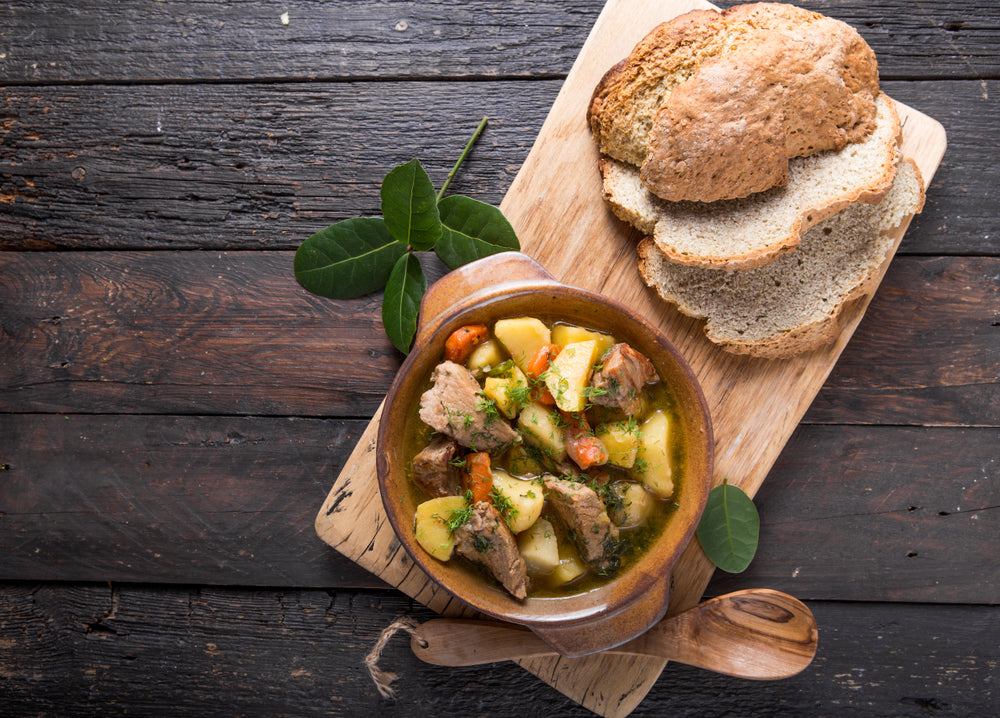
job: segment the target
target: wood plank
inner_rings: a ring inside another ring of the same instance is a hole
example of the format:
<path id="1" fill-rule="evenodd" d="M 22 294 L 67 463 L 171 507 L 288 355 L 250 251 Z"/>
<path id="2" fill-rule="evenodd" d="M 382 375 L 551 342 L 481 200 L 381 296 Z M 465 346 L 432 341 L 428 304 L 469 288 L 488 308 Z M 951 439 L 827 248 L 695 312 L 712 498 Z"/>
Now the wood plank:
<path id="1" fill-rule="evenodd" d="M 948 148 L 930 186 L 923 212 L 914 219 L 898 251 L 903 254 L 998 254 L 995 233 L 1000 227 L 1000 220 L 992 209 L 998 200 L 995 182 L 977 180 L 983 158 L 995 158 L 998 146 L 989 106 L 1000 87 L 985 81 L 964 83 L 944 82 L 887 82 L 881 83 L 886 92 L 899 101 L 931 115 L 943 125 L 948 135 Z M 986 114 L 980 117 L 972 117 L 982 112 Z"/>
<path id="2" fill-rule="evenodd" d="M 598 0 L 583 3 L 553 0 L 516 4 L 493 0 L 431 0 L 403 5 L 389 1 L 299 2 L 285 6 L 242 0 L 220 3 L 209 0 L 141 0 L 116 4 L 113 14 L 103 2 L 71 0 L 13 0 L 0 6 L 0 25 L 10 29 L 0 67 L 0 83 L 27 82 L 33 83 L 101 81 L 254 80 L 280 78 L 346 80 L 373 77 L 553 76 L 566 73 L 603 4 Z M 282 23 L 282 13 L 288 13 L 288 25 Z"/>
<path id="3" fill-rule="evenodd" d="M 417 155 L 440 187 L 483 114 L 493 119 L 452 186 L 452 190 L 497 204 L 526 153 L 559 87 L 559 81 L 494 83 L 228 84 L 127 87 L 110 86 L 14 88 L 7 96 L 8 119 L 0 127 L 0 246 L 14 249 L 97 248 L 231 249 L 294 248 L 313 233 L 338 220 L 380 214 L 379 186 L 387 171 Z"/>
<path id="4" fill-rule="evenodd" d="M 395 592 L 261 591 L 176 587 L 6 585 L 0 593 L 0 622 L 4 626 L 0 656 L 5 713 L 81 716 L 112 712 L 158 714 L 168 705 L 173 716 L 288 715 L 305 716 L 412 715 L 443 717 L 483 714 L 496 715 L 523 715 L 525 704 L 541 715 L 592 716 L 510 662 L 452 670 L 423 664 L 413 656 L 404 633 L 389 640 L 378 665 L 399 675 L 395 701 L 379 697 L 361 662 L 384 628 L 398 615 L 429 621 L 433 613 Z M 1000 654 L 996 643 L 997 607 L 866 603 L 809 603 L 819 625 L 819 650 L 812 664 L 800 675 L 781 681 L 745 681 L 671 663 L 640 706 L 639 715 L 702 716 L 710 704 L 714 713 L 738 715 L 876 715 L 891 718 L 941 712 L 959 718 L 994 715 L 998 706 L 995 679 Z"/>
<path id="5" fill-rule="evenodd" d="M 0 252 L 0 411 L 35 412 L 226 414 L 371 418 L 402 359 L 381 330 L 380 294 L 349 301 L 329 301 L 306 293 L 293 279 L 291 252 L 190 252 Z M 831 377 L 810 409 L 808 421 L 907 424 L 1000 425 L 1000 333 L 997 329 L 1000 259 L 985 257 L 896 257 L 867 317 L 842 358 L 846 368 Z M 432 282 L 445 270 L 439 262 L 427 256 L 425 266 Z"/>
<path id="6" fill-rule="evenodd" d="M 6 88 L 6 114 L 0 133 L 0 249 L 243 249 L 294 248 L 312 233 L 341 218 L 380 215 L 379 186 L 388 169 L 417 155 L 439 187 L 482 114 L 492 120 L 453 184 L 452 191 L 498 205 L 527 154 L 562 83 L 557 80 L 505 82 L 410 82 L 54 87 Z M 924 211 L 912 224 L 900 249 L 901 254 L 1000 255 L 1000 221 L 993 209 L 996 203 L 992 143 L 993 98 L 1000 94 L 999 82 L 884 82 L 889 94 L 940 120 L 949 132 L 949 147 L 932 185 Z M 427 122 L 427 107 L 434 107 L 435 122 Z"/>
<path id="7" fill-rule="evenodd" d="M 814 598 L 864 600 L 865 594 L 889 601 L 927 601 L 1000 603 L 1000 561 L 997 557 L 997 538 L 1000 534 L 1000 429 L 923 429 L 904 427 L 841 427 L 801 426 L 791 438 L 755 499 L 762 520 L 758 554 L 746 572 L 735 577 L 718 572 L 710 588 L 713 594 L 762 585 Z"/>
<path id="8" fill-rule="evenodd" d="M 914 423 L 929 425 L 1000 425 L 1000 298 L 1000 263 L 997 259 L 918 257 L 895 260 L 858 330 L 808 412 L 805 421 L 852 421 L 883 424 Z M 979 417 L 977 422 L 956 421 L 957 417 Z M 971 309 L 976 316 L 967 316 L 964 308 Z"/>
<path id="9" fill-rule="evenodd" d="M 324 545 L 311 530 L 314 511 L 367 422 L 292 418 L 0 415 L 0 556 L 0 580 L 34 580 L 192 583 L 234 585 L 384 587 L 384 583 Z"/>
<path id="10" fill-rule="evenodd" d="M 4 332 L 0 410 L 115 413 L 254 414 L 293 416 L 371 416 L 402 359 L 382 331 L 380 317 L 381 295 L 334 303 L 307 293 L 293 279 L 291 252 L 58 253 L 0 254 L 0 291 Z"/>
<path id="11" fill-rule="evenodd" d="M 329 51 L 329 26 L 318 49 L 302 49 L 313 39 L 259 31 L 234 11 L 258 11 L 259 3 L 119 3 L 116 17 L 106 22 L 107 6 L 19 1 L 0 4 L 0 28 L 14 24 L 6 22 L 12 11 L 50 13 L 44 18 L 60 41 L 35 42 L 39 28 L 4 35 L 29 88 L 5 88 L 6 108 L 28 109 L 28 115 L 6 114 L 0 123 L 0 242 L 9 248 L 289 248 L 331 215 L 377 212 L 377 182 L 385 168 L 323 174 L 317 165 L 304 170 L 320 145 L 325 162 L 341 155 L 363 166 L 368 154 L 381 158 L 391 153 L 361 146 L 347 129 L 368 138 L 342 117 L 358 118 L 375 132 L 383 129 L 401 161 L 416 153 L 398 140 L 440 135 L 442 151 L 434 156 L 435 171 L 449 167 L 455 137 L 464 137 L 468 108 L 494 83 L 354 83 L 342 89 L 345 104 L 350 93 L 385 101 L 377 114 L 346 108 L 327 150 L 314 135 L 286 153 L 294 134 L 309 130 L 322 108 L 296 119 L 294 90 L 287 105 L 274 111 L 271 123 L 226 135 L 224 112 L 216 112 L 212 94 L 226 94 L 223 111 L 242 107 L 261 85 L 240 85 L 231 93 L 205 91 L 197 102 L 208 126 L 176 110 L 197 84 L 169 91 L 148 88 L 58 88 L 82 101 L 82 112 L 73 116 L 68 99 L 52 119 L 32 114 L 47 108 L 51 89 L 37 83 L 229 79 L 216 71 L 235 72 L 298 57 L 278 78 L 310 78 L 317 62 L 342 66 L 324 79 L 366 79 Z M 177 316 L 198 308 L 197 319 L 212 317 L 211 298 L 197 298 L 197 283 L 180 281 L 181 291 L 171 295 L 174 279 L 156 278 L 143 286 L 165 294 L 153 299 L 131 296 L 126 268 L 116 289 L 135 304 L 135 316 L 92 293 L 65 314 L 43 315 L 48 305 L 19 305 L 8 311 L 5 300 L 31 264 L 0 268 L 0 346 L 10 348 L 9 331 L 25 339 L 28 326 L 63 346 L 49 346 L 46 355 L 51 362 L 26 372 L 70 368 L 59 357 L 69 345 L 79 373 L 68 381 L 55 370 L 48 389 L 29 385 L 38 404 L 27 410 L 254 412 L 256 407 L 278 419 L 234 419 L 233 417 L 61 416 L 3 417 L 19 430 L 32 425 L 33 455 L 3 444 L 17 432 L 0 430 L 0 503 L 28 496 L 22 481 L 24 466 L 43 465 L 65 481 L 52 486 L 44 500 L 65 501 L 68 485 L 79 493 L 81 504 L 95 491 L 118 525 L 84 524 L 79 534 L 61 533 L 62 546 L 45 543 L 43 576 L 60 580 L 185 580 L 194 573 L 205 583 L 363 585 L 365 573 L 297 529 L 315 511 L 316 489 L 328 479 L 308 473 L 328 461 L 336 472 L 365 422 L 307 420 L 307 431 L 295 423 L 295 440 L 277 428 L 285 402 L 310 404 L 309 416 L 328 417 L 310 383 L 322 375 L 306 371 L 305 383 L 294 387 L 286 377 L 273 380 L 284 399 L 269 403 L 264 392 L 241 398 L 237 386 L 241 377 L 257 388 L 265 359 L 238 348 L 237 333 L 262 328 L 259 346 L 281 345 L 277 366 L 298 350 L 296 341 L 322 348 L 321 333 L 342 311 L 357 312 L 345 325 L 367 321 L 362 337 L 383 347 L 374 352 L 382 373 L 393 361 L 377 326 L 377 305 L 304 308 L 311 316 L 286 344 L 278 339 L 277 322 L 295 322 L 295 316 L 273 311 L 267 300 L 287 301 L 286 288 L 272 286 L 248 307 L 223 306 L 232 323 L 222 337 L 187 323 L 178 354 L 171 355 L 168 327 L 154 327 L 138 314 L 153 301 L 162 307 L 174 300 Z M 161 712 L 165 704 L 178 714 L 294 713 L 298 715 L 394 712 L 376 696 L 358 664 L 390 618 L 400 612 L 431 616 L 397 592 L 366 595 L 322 591 L 220 591 L 215 589 L 6 585 L 0 594 L 0 675 L 4 676 L 3 699 L 13 714 L 93 715 L 95 712 Z M 996 714 L 996 609 L 979 606 L 814 604 L 821 621 L 821 652 L 811 673 L 781 684 L 749 684 L 671 665 L 641 706 L 653 714 L 700 714 L 708 703 L 730 712 L 907 715 L 945 709 L 956 716 Z M 943 530 L 955 530 L 964 540 L 983 541 L 977 530 L 988 527 L 984 546 L 997 533 L 993 513 L 963 511 L 940 515 L 967 487 L 933 484 L 931 473 L 906 484 L 909 474 L 930 468 L 994 480 L 996 432 L 933 430 L 917 440 L 891 428 L 875 428 L 869 439 L 857 440 L 850 427 L 803 427 L 803 438 L 794 437 L 757 497 L 768 515 L 815 509 L 807 500 L 821 481 L 830 491 L 830 503 L 855 498 L 856 510 L 843 524 L 862 536 L 874 529 L 879 554 L 859 566 L 864 571 L 851 579 L 859 592 L 871 575 L 878 589 L 902 601 L 910 593 L 892 593 L 896 578 L 908 578 L 907 564 L 945 561 Z M 995 350 L 995 330 L 983 329 L 983 308 L 996 308 L 992 264 L 937 264 L 937 282 L 963 278 L 979 281 L 972 294 L 991 303 L 963 315 L 950 329 L 932 328 L 931 323 L 954 320 L 952 314 L 938 315 L 936 307 L 918 317 L 915 335 L 885 338 L 875 329 L 856 360 L 877 380 L 863 386 L 852 381 L 824 393 L 806 418 L 813 421 L 904 422 L 923 415 L 923 422 L 996 424 L 996 374 L 980 386 L 970 345 Z M 896 83 L 892 95 L 945 122 L 971 139 L 949 149 L 926 211 L 909 229 L 902 252 L 935 254 L 997 254 L 987 82 Z M 568 34 L 589 28 L 599 8 L 559 2 L 557 10 L 570 16 L 545 35 L 557 62 L 539 62 L 539 53 L 524 52 L 516 22 L 549 11 L 549 4 L 426 4 L 406 8 L 443 23 L 457 14 L 488 10 L 469 19 L 484 35 L 447 37 L 445 50 L 427 41 L 430 24 L 410 21 L 407 30 L 423 34 L 413 43 L 383 29 L 383 34 L 356 44 L 362 54 L 378 46 L 379 59 L 368 57 L 369 71 L 415 77 L 482 77 L 491 62 L 509 76 L 557 77 L 563 52 L 567 68 L 579 45 Z M 889 76 L 996 77 L 996 23 L 990 20 L 993 6 L 956 13 L 958 3 L 940 3 L 914 13 L 912 3 L 895 3 L 891 35 L 882 22 L 888 3 L 832 2 L 810 4 L 835 16 L 855 13 L 883 60 L 882 44 L 901 57 Z M 416 664 L 400 638 L 390 646 L 385 662 L 404 673 L 398 710 L 430 715 L 481 713 L 484 694 L 490 697 L 490 711 L 521 712 L 525 704 L 562 715 L 589 715 L 512 664 L 455 673 Z M 548 91 L 554 97 L 559 81 L 511 82 L 496 102 L 507 110 L 505 143 L 533 137 L 551 100 L 536 99 Z M 498 202 L 527 149 L 522 143 L 515 152 L 505 145 L 476 151 L 489 152 L 479 175 L 460 181 L 459 190 Z M 801 571 L 788 582 L 791 570 L 812 557 L 807 551 L 762 555 L 752 570 L 737 580 L 773 577 L 795 588 L 830 584 L 829 574 Z M 918 362 L 910 349 L 923 338 L 932 338 L 937 364 L 922 373 L 932 384 L 912 385 L 898 372 L 877 372 L 902 347 L 906 362 Z M 324 385 L 325 399 L 359 417 L 381 394 L 377 381 L 334 391 Z M 874 486 L 880 505 L 839 493 L 839 473 L 846 465 L 859 481 L 868 472 L 888 483 Z M 155 119 L 150 104 L 138 117 L 128 114 L 153 97 L 178 130 L 186 134 L 157 146 L 157 137 L 142 133 Z M 66 153 L 86 144 L 88 133 L 104 145 L 84 151 L 86 163 L 68 154 L 50 164 L 53 136 L 67 136 L 67 122 L 82 129 Z M 19 542 L 13 556 L 53 539 L 51 527 L 17 513 L 31 528 L 12 532 Z M 173 519 L 167 535 L 175 563 L 165 568 L 142 544 L 150 529 L 155 533 Z M 445 110 L 448 132 L 422 129 L 421 90 Z M 227 376 L 213 366 L 210 378 L 197 380 L 191 367 L 172 367 L 171 362 L 210 365 L 196 353 L 220 347 L 214 359 L 231 363 Z M 898 322 L 914 294 L 901 291 L 914 279 L 934 283 L 918 269 L 899 276 L 899 305 L 895 299 L 885 315 Z M 179 444 L 156 472 L 137 463 L 141 454 L 162 459 L 150 437 L 167 435 Z M 778 546 L 787 538 L 823 543 L 829 535 L 820 537 L 799 521 L 767 536 Z M 394 89 L 405 86 L 405 121 L 386 127 Z M 348 185 L 349 201 L 361 210 L 330 209 L 330 184 Z M 816 450 L 840 457 L 806 488 Z M 778 475 L 803 502 L 799 506 L 787 501 L 784 485 L 777 501 L 769 498 L 770 481 Z M 181 154 L 186 148 L 231 148 L 221 168 L 213 163 L 219 153 L 204 150 L 193 163 Z M 369 22 L 372 14 L 389 15 L 399 6 L 381 3 L 353 6 Z M 0 357 L 3 369 L 21 377 L 24 360 L 16 351 Z M 141 376 L 151 385 L 114 386 L 129 371 L 147 362 Z M 900 531 L 901 500 L 921 519 L 913 530 Z M 107 553 L 75 575 L 66 557 Z M 513 32 L 503 38 L 489 35 L 493 13 L 517 13 L 496 30 Z M 948 334 L 961 341 L 957 366 L 947 366 Z M 143 336 L 155 336 L 155 368 L 143 356 Z M 277 274 L 287 268 L 267 251 L 261 265 Z M 66 454 L 55 460 L 51 453 L 79 447 L 83 462 L 74 465 Z M 995 601 L 996 561 L 982 568 Z M 191 543 L 214 531 L 213 549 L 200 552 Z M 257 285 L 250 270 L 223 290 Z M 345 357 L 364 360 L 361 340 L 345 347 Z M 229 517 L 216 516 L 206 507 L 210 500 L 234 510 Z M 302 459 L 301 474 L 280 463 L 292 452 Z M 912 456 L 927 441 L 948 453 Z M 171 17 L 162 11 L 192 8 L 184 26 L 174 33 L 184 13 Z M 116 276 L 124 261 L 104 275 L 101 269 L 80 280 Z M 307 14 L 348 6 L 308 4 Z M 460 84 L 469 86 L 461 100 L 451 101 L 450 92 Z M 523 30 L 525 47 L 537 42 L 537 30 Z M 31 53 L 46 49 L 42 62 L 29 69 Z M 260 42 L 253 57 L 246 51 L 246 37 Z M 262 553 L 240 554 L 249 543 L 263 546 Z M 66 301 L 57 289 L 36 297 Z M 864 323 L 843 358 L 863 340 Z M 878 466 L 887 455 L 894 462 L 886 474 Z M 6 77 L 8 52 L 0 59 L 0 77 Z M 138 447 L 134 452 L 120 453 L 128 438 Z M 920 549 L 903 561 L 897 549 Z M 213 26 L 211 20 L 226 14 L 228 25 Z M 100 347 L 85 347 L 90 336 L 100 337 Z M 256 439 L 268 437 L 267 448 L 277 447 L 274 457 Z M 477 43 L 467 57 L 454 49 Z M 245 76 L 247 82 L 269 81 L 264 75 Z M 233 461 L 234 444 L 248 450 Z M 79 190 L 89 171 L 94 185 Z M 0 524 L 13 525 L 0 506 Z M 333 427 L 336 446 L 324 445 Z M 314 362 L 329 361 L 329 347 Z M 222 399 L 206 394 L 222 386 Z M 100 435 L 103 448 L 94 448 L 93 435 Z M 101 110 L 101 100 L 110 101 L 112 112 Z M 166 266 L 172 272 L 197 263 Z M 108 375 L 98 362 L 111 359 Z M 84 22 L 66 23 L 67 12 Z M 19 385 L 13 405 L 24 399 Z M 112 333 L 125 328 L 122 343 Z M 68 319 L 67 330 L 51 329 Z"/>
<path id="12" fill-rule="evenodd" d="M 567 72 L 604 4 L 601 0 L 552 0 L 515 4 L 496 1 L 431 0 L 402 7 L 393 2 L 301 2 L 284 7 L 243 0 L 223 3 L 193 0 L 116 2 L 113 12 L 96 0 L 8 0 L 0 6 L 0 25 L 9 29 L 0 63 L 0 84 L 108 81 L 155 81 L 281 78 L 448 77 L 554 76 Z M 1000 22 L 994 5 L 962 0 L 920 5 L 918 13 L 907 0 L 810 0 L 807 7 L 853 24 L 877 52 L 884 76 L 909 78 L 928 76 L 955 78 L 996 76 L 1000 65 L 995 49 L 1000 41 Z M 280 20 L 287 10 L 288 25 Z"/>
<path id="13" fill-rule="evenodd" d="M 310 528 L 315 511 L 367 424 L 367 420 L 160 416 L 0 415 L 0 580 L 125 582 L 306 587 L 383 587 L 387 585 L 320 541 Z M 713 593 L 759 586 L 778 588 L 805 599 L 994 603 L 1000 595 L 1000 566 L 995 557 L 995 537 L 1000 531 L 1000 468 L 995 460 L 999 429 L 926 429 L 816 425 L 799 427 L 755 498 L 763 522 L 760 549 L 749 571 L 734 577 L 718 573 L 708 590 Z M 957 544 L 968 548 L 959 555 L 949 549 Z"/>

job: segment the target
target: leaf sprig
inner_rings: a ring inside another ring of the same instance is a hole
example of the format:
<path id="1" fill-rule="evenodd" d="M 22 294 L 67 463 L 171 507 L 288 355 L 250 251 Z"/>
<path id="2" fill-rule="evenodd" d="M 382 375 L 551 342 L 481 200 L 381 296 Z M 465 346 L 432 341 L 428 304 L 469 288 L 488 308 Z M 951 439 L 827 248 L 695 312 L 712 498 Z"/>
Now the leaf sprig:
<path id="1" fill-rule="evenodd" d="M 426 171 L 416 158 L 389 171 L 382 183 L 380 192 L 382 216 L 347 219 L 320 230 L 302 243 L 294 256 L 294 273 L 298 282 L 309 292 L 332 299 L 351 299 L 384 289 L 382 312 L 383 326 L 394 346 L 404 354 L 408 353 L 415 331 L 420 302 L 428 285 L 416 252 L 432 250 L 450 270 L 475 260 L 500 252 L 521 249 L 511 225 L 498 208 L 462 195 L 443 196 L 471 148 L 485 128 L 488 120 L 484 116 L 437 194 Z"/>
<path id="2" fill-rule="evenodd" d="M 722 484 L 713 488 L 709 494 L 705 510 L 696 529 L 698 539 L 707 556 L 716 566 L 729 573 L 740 573 L 748 567 L 756 552 L 759 536 L 759 515 L 753 502 L 743 490 L 725 480 Z"/>

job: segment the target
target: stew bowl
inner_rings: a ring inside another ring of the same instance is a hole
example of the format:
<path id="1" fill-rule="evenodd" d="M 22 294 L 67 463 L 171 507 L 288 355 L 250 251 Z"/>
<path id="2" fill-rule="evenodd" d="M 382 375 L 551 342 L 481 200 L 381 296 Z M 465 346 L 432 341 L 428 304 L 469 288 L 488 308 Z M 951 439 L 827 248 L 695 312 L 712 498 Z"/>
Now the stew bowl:
<path id="1" fill-rule="evenodd" d="M 692 538 L 705 505 L 712 481 L 713 443 L 711 420 L 703 392 L 686 360 L 663 334 L 623 305 L 592 292 L 558 283 L 527 255 L 511 252 L 491 256 L 453 271 L 432 285 L 422 301 L 415 345 L 396 377 L 384 402 L 378 431 L 376 461 L 379 488 L 386 514 L 399 541 L 417 566 L 445 590 L 482 614 L 528 627 L 563 656 L 583 656 L 615 647 L 643 633 L 664 616 L 669 605 L 671 568 Z M 674 511 L 661 534 L 643 555 L 605 584 L 574 595 L 517 599 L 455 560 L 443 562 L 431 557 L 416 541 L 414 523 L 417 500 L 411 489 L 404 436 L 410 423 L 416 420 L 419 402 L 434 366 L 441 361 L 447 336 L 457 328 L 472 323 L 491 324 L 498 319 L 525 315 L 543 316 L 610 333 L 648 357 L 676 400 L 684 439 L 683 476 Z"/>

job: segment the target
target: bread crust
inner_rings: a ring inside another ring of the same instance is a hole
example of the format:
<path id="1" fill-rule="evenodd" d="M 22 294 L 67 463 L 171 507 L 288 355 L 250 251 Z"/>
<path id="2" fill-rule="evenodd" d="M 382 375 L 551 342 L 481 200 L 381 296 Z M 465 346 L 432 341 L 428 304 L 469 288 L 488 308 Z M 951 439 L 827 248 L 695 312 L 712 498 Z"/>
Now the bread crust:
<path id="1" fill-rule="evenodd" d="M 633 148 L 634 136 L 644 136 L 651 125 L 652 115 L 647 120 L 637 116 L 636 97 L 653 89 L 658 84 L 668 83 L 684 59 L 702 51 L 706 53 L 722 52 L 721 35 L 723 14 L 715 10 L 693 10 L 657 26 L 638 43 L 630 54 L 607 71 L 594 90 L 587 112 L 587 119 L 598 145 L 603 153 L 639 167 L 645 156 L 645 146 Z M 698 50 L 705 47 L 716 49 Z"/>
<path id="2" fill-rule="evenodd" d="M 786 183 L 788 159 L 834 149 L 864 138 L 874 128 L 878 75 L 875 54 L 854 29 L 844 23 L 794 6 L 757 2 L 720 12 L 709 10 L 693 11 L 655 27 L 626 58 L 610 69 L 596 86 L 586 116 L 602 153 L 641 168 L 641 178 L 653 194 L 669 201 L 711 201 L 743 197 Z"/>
<path id="3" fill-rule="evenodd" d="M 734 271 L 745 271 L 766 265 L 799 245 L 804 231 L 852 204 L 879 202 L 892 186 L 898 164 L 901 125 L 894 101 L 881 94 L 878 100 L 878 128 L 863 142 L 811 157 L 793 159 L 793 181 L 784 188 L 777 188 L 745 198 L 708 203 L 664 201 L 652 195 L 639 180 L 635 168 L 604 156 L 599 160 L 604 198 L 617 216 L 653 238 L 661 250 L 671 261 L 685 265 Z"/>

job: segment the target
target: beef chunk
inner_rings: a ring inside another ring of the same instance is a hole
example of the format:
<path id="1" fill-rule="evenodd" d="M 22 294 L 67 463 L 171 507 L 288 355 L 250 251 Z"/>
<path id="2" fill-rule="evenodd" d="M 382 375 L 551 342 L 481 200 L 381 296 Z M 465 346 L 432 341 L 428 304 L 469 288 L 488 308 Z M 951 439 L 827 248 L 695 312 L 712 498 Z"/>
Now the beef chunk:
<path id="1" fill-rule="evenodd" d="M 642 403 L 639 395 L 645 384 L 659 380 L 656 371 L 648 358 L 625 343 L 615 344 L 606 354 L 600 369 L 594 372 L 591 381 L 591 386 L 594 390 L 589 398 L 592 403 L 618 408 L 633 416 L 642 409 Z"/>
<path id="2" fill-rule="evenodd" d="M 449 437 L 438 435 L 422 450 L 412 460 L 412 479 L 432 497 L 461 495 L 461 482 L 459 469 L 451 463 L 459 451 L 459 444 Z"/>
<path id="3" fill-rule="evenodd" d="M 484 565 L 509 593 L 518 599 L 524 599 L 527 594 L 528 582 L 525 562 L 519 552 L 515 537 L 503 521 L 494 507 L 488 501 L 480 501 L 473 506 L 473 512 L 469 520 L 454 532 L 455 550 L 461 555 L 474 562 Z"/>
<path id="4" fill-rule="evenodd" d="M 583 561 L 600 573 L 607 573 L 614 565 L 619 530 L 610 519 L 603 503 L 595 491 L 584 484 L 551 476 L 544 478 L 544 487 L 547 497 L 560 519 L 568 528 Z"/>
<path id="5" fill-rule="evenodd" d="M 453 438 L 462 445 L 477 451 L 491 451 L 512 443 L 518 438 L 517 432 L 495 411 L 489 412 L 485 409 L 487 400 L 482 396 L 479 384 L 466 367 L 449 361 L 444 361 L 435 368 L 431 376 L 433 386 L 421 396 L 419 413 L 420 419 L 437 431 Z"/>
<path id="6" fill-rule="evenodd" d="M 600 466 L 591 467 L 585 472 L 578 467 L 575 463 L 567 458 L 553 464 L 556 473 L 561 476 L 572 481 L 594 485 L 602 485 L 608 483 L 611 479 L 611 475 L 607 470 Z"/>

